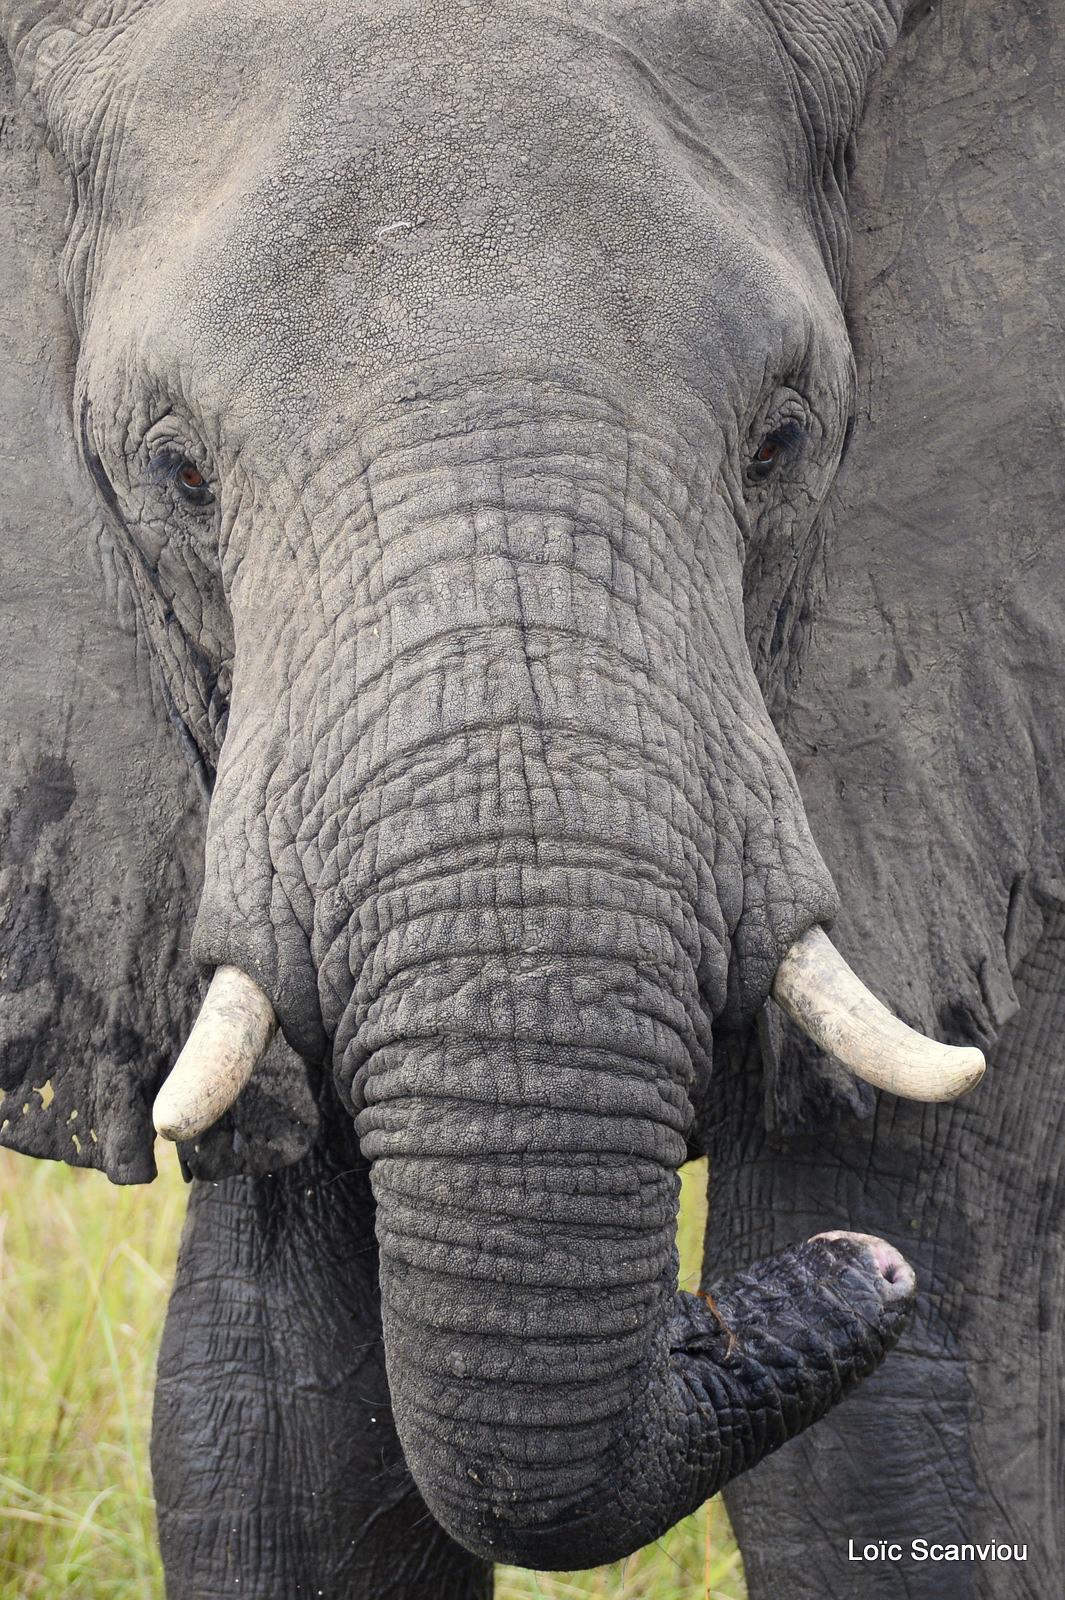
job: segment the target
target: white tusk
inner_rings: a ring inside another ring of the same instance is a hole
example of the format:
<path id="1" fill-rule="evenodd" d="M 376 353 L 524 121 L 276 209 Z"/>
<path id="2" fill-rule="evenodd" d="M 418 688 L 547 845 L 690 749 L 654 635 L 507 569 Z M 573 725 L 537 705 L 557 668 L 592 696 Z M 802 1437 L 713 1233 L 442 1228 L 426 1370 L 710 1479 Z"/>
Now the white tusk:
<path id="1" fill-rule="evenodd" d="M 899 1020 L 866 988 L 837 951 L 822 928 L 813 927 L 794 944 L 782 960 L 771 990 L 774 1000 L 815 1043 L 863 1080 L 901 1097 L 924 1102 L 951 1101 L 972 1088 L 981 1079 L 986 1065 L 978 1048 L 949 1046 L 926 1038 Z"/>
<path id="2" fill-rule="evenodd" d="M 231 1106 L 250 1079 L 279 1026 L 271 1001 L 257 984 L 237 967 L 223 966 L 216 969 L 200 1011 L 186 1043 L 154 1103 L 153 1118 L 158 1134 L 173 1141 L 194 1139 L 207 1130 Z"/>

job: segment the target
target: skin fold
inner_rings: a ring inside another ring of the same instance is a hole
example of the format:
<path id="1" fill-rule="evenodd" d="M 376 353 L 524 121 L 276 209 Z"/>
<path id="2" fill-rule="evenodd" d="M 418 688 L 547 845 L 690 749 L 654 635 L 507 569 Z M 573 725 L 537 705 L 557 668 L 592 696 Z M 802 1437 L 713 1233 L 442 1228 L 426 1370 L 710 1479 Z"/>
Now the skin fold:
<path id="1" fill-rule="evenodd" d="M 145 1107 L 192 1014 L 197 974 L 236 965 L 267 993 L 281 1027 L 262 1071 L 220 1125 L 180 1150 L 195 1186 L 160 1364 L 152 1463 L 170 1596 L 485 1596 L 494 1560 L 547 1569 L 592 1566 L 632 1551 L 816 1421 L 880 1364 L 912 1314 L 914 1277 L 894 1245 L 910 1239 L 897 1204 L 849 1234 L 833 1177 L 849 1159 L 835 1148 L 815 1199 L 787 1214 L 792 1190 L 772 1171 L 781 1127 L 870 1109 L 856 1084 L 764 1010 L 777 965 L 798 937 L 841 914 L 840 893 L 813 836 L 788 749 L 813 605 L 828 596 L 824 504 L 855 424 L 856 365 L 843 308 L 850 258 L 847 193 L 861 108 L 905 20 L 890 0 L 734 0 L 666 6 L 241 3 L 117 6 L 7 7 L 3 24 L 21 104 L 52 164 L 64 328 L 51 327 L 79 460 L 67 466 L 125 629 L 106 646 L 187 768 L 151 809 L 123 791 L 139 853 L 127 897 L 141 918 L 128 961 L 94 989 L 58 932 L 90 904 L 88 848 L 63 842 L 114 778 L 99 752 L 60 771 L 24 759 L 5 826 L 34 917 L 44 1021 L 15 1052 L 39 1097 L 2 1137 L 35 1152 L 95 1160 L 124 1181 L 150 1176 Z M 677 1167 L 712 1144 L 723 1205 L 704 1298 L 676 1293 Z M 92 1040 L 93 1076 L 56 1075 L 52 1118 L 39 1090 L 54 1016 Z M 781 1593 L 792 1556 L 768 1534 L 763 1593 Z M 945 1031 L 956 1043 L 993 1037 L 976 1005 Z M 61 635 L 57 661 L 83 659 L 82 637 Z M 789 1489 L 768 1478 L 769 1521 Z M 63 705 L 54 665 L 41 699 Z"/>

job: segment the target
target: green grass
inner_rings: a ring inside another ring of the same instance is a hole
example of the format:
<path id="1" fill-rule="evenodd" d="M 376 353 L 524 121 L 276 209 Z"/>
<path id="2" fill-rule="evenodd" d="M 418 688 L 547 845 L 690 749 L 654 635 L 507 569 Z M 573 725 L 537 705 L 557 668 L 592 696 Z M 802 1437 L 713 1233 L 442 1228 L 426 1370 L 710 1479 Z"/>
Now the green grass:
<path id="1" fill-rule="evenodd" d="M 149 1189 L 115 1189 L 99 1175 L 0 1153 L 0 1439 L 0 1596 L 21 1600 L 52 1600 L 72 1593 L 96 1600 L 161 1600 L 162 1586 L 154 1530 L 147 1443 L 154 1364 L 184 1206 L 183 1186 L 172 1155 L 163 1178 Z"/>
<path id="2" fill-rule="evenodd" d="M 155 1535 L 147 1448 L 154 1366 L 186 1196 L 172 1149 L 160 1149 L 161 1177 L 150 1188 L 116 1189 L 98 1175 L 0 1152 L 0 1549 L 0 1600 L 164 1600 Z M 611 1600 L 744 1600 L 741 1562 L 717 1501 L 626 1562 L 586 1574 L 550 1576 L 501 1567 L 496 1578 L 496 1600 L 559 1600 L 593 1596 Z M 706 1170 L 686 1169 L 680 1238 L 683 1288 L 697 1287 Z"/>

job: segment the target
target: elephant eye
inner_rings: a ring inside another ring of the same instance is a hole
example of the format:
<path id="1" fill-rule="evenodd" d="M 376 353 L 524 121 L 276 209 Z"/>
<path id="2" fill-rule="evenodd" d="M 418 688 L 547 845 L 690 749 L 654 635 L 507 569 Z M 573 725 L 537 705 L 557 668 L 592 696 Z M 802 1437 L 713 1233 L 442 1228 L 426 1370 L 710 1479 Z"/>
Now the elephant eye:
<path id="1" fill-rule="evenodd" d="M 173 478 L 182 497 L 194 505 L 201 506 L 212 503 L 214 498 L 208 483 L 198 467 L 187 459 L 182 459 L 176 466 L 173 473 Z"/>
<path id="2" fill-rule="evenodd" d="M 753 483 L 763 483 L 774 473 L 787 457 L 798 457 L 807 438 L 806 430 L 797 422 L 788 422 L 766 435 L 748 464 L 746 477 Z"/>

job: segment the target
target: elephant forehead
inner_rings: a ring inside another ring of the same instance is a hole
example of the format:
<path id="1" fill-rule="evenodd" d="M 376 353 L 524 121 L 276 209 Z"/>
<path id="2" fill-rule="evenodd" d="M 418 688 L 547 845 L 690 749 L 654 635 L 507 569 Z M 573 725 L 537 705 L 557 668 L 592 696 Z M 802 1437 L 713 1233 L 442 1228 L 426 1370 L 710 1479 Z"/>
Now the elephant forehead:
<path id="1" fill-rule="evenodd" d="M 293 387 L 300 367 L 319 376 L 333 363 L 363 381 L 394 369 L 397 351 L 444 363 L 484 342 L 483 369 L 522 364 L 545 350 L 634 366 L 645 389 L 648 365 L 662 365 L 664 387 L 693 375 L 705 388 L 736 346 L 757 373 L 789 360 L 788 338 L 803 348 L 811 321 L 836 312 L 812 231 L 803 226 L 780 117 L 782 67 L 764 26 L 727 32 L 707 19 L 688 40 L 658 25 L 651 38 L 595 6 L 558 15 L 549 6 L 360 6 L 296 13 L 276 0 L 252 0 L 247 6 L 166 7 L 136 47 L 137 89 L 122 105 L 115 155 L 106 162 L 113 214 L 104 218 L 110 287 L 135 301 L 127 326 L 150 330 L 154 350 L 183 357 L 205 342 L 217 363 L 268 368 L 271 381 Z M 279 352 L 294 365 L 283 377 Z"/>
<path id="2" fill-rule="evenodd" d="M 429 134 L 444 138 L 457 130 L 489 142 L 525 138 L 534 149 L 570 126 L 593 132 L 613 116 L 659 120 L 714 168 L 716 180 L 748 188 L 755 167 L 765 172 L 783 157 L 792 181 L 794 83 L 759 0 L 716 0 L 650 15 L 645 7 L 524 0 L 407 0 L 387 6 L 368 0 L 294 6 L 291 0 L 185 0 L 180 4 L 130 2 L 69 61 L 96 97 L 109 75 L 136 74 L 136 83 L 124 84 L 119 109 L 126 135 L 146 129 L 145 148 L 152 160 L 164 155 L 169 176 L 200 181 L 216 155 L 220 169 L 247 106 L 259 140 L 295 123 L 328 132 L 332 143 L 383 144 L 414 154 Z M 597 166 L 609 152 L 585 148 L 579 165 Z M 99 71 L 84 73 L 87 55 Z"/>

